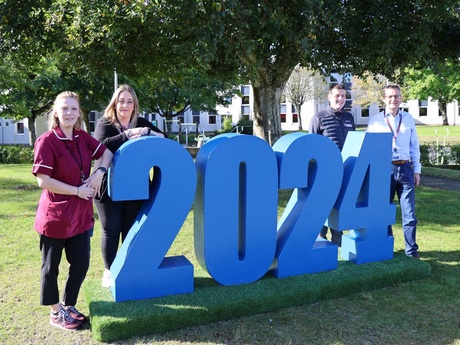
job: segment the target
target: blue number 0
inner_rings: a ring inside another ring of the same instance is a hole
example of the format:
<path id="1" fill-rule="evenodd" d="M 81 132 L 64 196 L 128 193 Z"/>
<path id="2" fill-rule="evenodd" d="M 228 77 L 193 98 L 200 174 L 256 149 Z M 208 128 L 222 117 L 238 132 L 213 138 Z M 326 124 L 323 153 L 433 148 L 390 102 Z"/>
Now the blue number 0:
<path id="1" fill-rule="evenodd" d="M 268 271 L 274 256 L 276 243 L 277 185 L 277 165 L 274 152 L 266 142 L 256 137 L 239 134 L 226 134 L 215 138 L 206 143 L 199 152 L 196 161 L 198 176 L 198 187 L 194 206 L 195 234 L 195 251 L 198 262 L 220 285 L 233 285 L 253 282 L 259 279 Z"/>
<path id="2" fill-rule="evenodd" d="M 114 281 L 112 291 L 115 301 L 135 300 L 191 292 L 194 288 L 194 266 L 183 256 L 165 257 L 191 208 L 196 188 L 196 169 L 190 154 L 179 144 L 172 140 L 155 137 L 134 139 L 126 143 L 116 152 L 109 174 L 110 197 L 115 201 L 147 199 L 122 245 L 110 270 Z M 154 170 L 152 185 L 149 187 L 149 173 L 153 166 Z"/>

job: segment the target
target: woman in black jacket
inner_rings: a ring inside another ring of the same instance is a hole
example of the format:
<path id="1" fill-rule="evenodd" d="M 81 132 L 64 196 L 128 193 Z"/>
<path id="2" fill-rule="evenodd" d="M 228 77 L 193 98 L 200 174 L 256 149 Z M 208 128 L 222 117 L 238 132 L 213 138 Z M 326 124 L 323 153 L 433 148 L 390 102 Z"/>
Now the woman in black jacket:
<path id="1" fill-rule="evenodd" d="M 139 103 L 134 89 L 128 85 L 121 85 L 114 93 L 110 102 L 105 111 L 103 116 L 97 124 L 95 132 L 95 138 L 101 142 L 114 154 L 122 144 L 129 140 L 148 135 L 164 137 L 164 133 L 147 120 L 139 116 Z M 101 224 L 102 231 L 101 242 L 101 249 L 105 268 L 102 280 L 102 287 L 110 287 L 111 283 L 110 267 L 114 260 L 119 246 L 120 240 L 123 242 L 137 215 L 144 200 L 122 201 L 112 201 L 105 190 L 95 202 Z"/>

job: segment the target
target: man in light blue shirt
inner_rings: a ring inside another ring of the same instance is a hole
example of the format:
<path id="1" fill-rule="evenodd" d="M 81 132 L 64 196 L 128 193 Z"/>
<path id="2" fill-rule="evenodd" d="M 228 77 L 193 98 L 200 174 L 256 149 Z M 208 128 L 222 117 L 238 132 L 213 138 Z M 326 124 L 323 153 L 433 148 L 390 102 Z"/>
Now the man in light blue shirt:
<path id="1" fill-rule="evenodd" d="M 405 243 L 405 254 L 415 258 L 419 257 L 418 250 L 419 248 L 416 242 L 416 228 L 417 220 L 415 214 L 415 187 L 420 184 L 421 167 L 420 158 L 420 149 L 414 119 L 410 114 L 399 109 L 402 99 L 399 85 L 388 85 L 384 91 L 384 100 L 386 107 L 384 111 L 372 117 L 369 121 L 367 131 L 370 132 L 389 132 L 393 134 L 392 149 L 393 153 L 392 160 L 390 202 L 393 202 L 396 193 L 397 194 L 402 214 L 402 221 Z M 388 231 L 389 236 L 394 235 L 390 224 Z"/>

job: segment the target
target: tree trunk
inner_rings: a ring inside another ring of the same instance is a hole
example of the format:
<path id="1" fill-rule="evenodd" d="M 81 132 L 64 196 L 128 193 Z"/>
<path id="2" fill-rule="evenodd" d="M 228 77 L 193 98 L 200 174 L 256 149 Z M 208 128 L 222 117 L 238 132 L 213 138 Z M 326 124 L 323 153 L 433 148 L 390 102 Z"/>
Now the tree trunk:
<path id="1" fill-rule="evenodd" d="M 447 107 L 446 103 L 440 100 L 438 100 L 438 104 L 439 110 L 441 114 L 444 126 L 448 126 L 449 125 L 448 122 L 447 111 Z"/>
<path id="2" fill-rule="evenodd" d="M 88 132 L 91 136 L 91 131 L 89 119 L 89 115 L 88 117 L 89 112 L 84 111 L 83 114 L 83 121 L 85 125 L 86 132 Z"/>
<path id="3" fill-rule="evenodd" d="M 36 116 L 33 114 L 32 116 L 28 118 L 29 132 L 29 138 L 30 144 L 34 149 L 34 145 L 37 138 L 36 131 Z"/>
<path id="4" fill-rule="evenodd" d="M 282 94 L 282 88 L 277 88 L 270 85 L 262 85 L 253 85 L 254 101 L 254 115 L 253 130 L 255 135 L 273 145 L 282 135 L 280 117 L 280 102 Z"/>
<path id="5" fill-rule="evenodd" d="M 303 130 L 303 127 L 301 113 L 301 106 L 303 105 L 299 104 L 294 104 L 295 108 L 296 107 L 298 115 L 299 126 L 299 130 Z"/>

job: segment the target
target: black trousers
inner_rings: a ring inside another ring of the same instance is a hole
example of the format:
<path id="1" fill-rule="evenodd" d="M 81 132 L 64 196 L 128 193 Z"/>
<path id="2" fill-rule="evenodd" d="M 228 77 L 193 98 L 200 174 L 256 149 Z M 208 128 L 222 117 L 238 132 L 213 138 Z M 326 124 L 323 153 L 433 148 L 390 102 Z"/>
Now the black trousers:
<path id="1" fill-rule="evenodd" d="M 101 238 L 101 249 L 104 265 L 106 269 L 109 269 L 115 259 L 121 239 L 121 242 L 123 242 L 132 226 L 137 215 L 144 201 L 145 200 L 121 201 L 112 201 L 109 197 L 105 197 L 103 202 L 95 202 L 101 224 L 102 231 Z"/>
<path id="2" fill-rule="evenodd" d="M 89 267 L 90 261 L 90 239 L 91 231 L 86 231 L 83 233 L 67 239 L 56 239 L 40 235 L 40 247 L 42 259 L 41 276 L 41 305 L 52 305 L 60 302 L 59 297 L 58 281 L 59 267 L 61 260 L 63 251 L 65 251 L 67 261 L 70 264 L 62 301 L 66 305 L 70 305 L 74 306 L 76 304 L 79 292 Z"/>
<path id="3" fill-rule="evenodd" d="M 342 239 L 343 232 L 334 230 L 335 229 L 330 229 L 331 235 L 331 242 L 337 244 L 340 248 Z M 327 239 L 326 237 L 328 229 L 328 227 L 324 226 L 323 227 L 319 235 L 325 239 Z"/>

